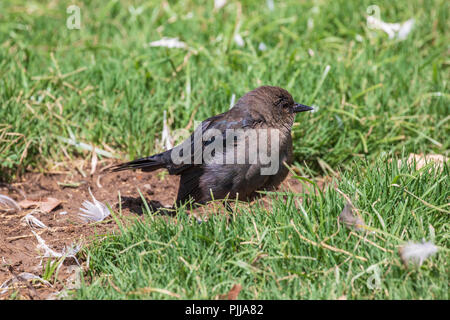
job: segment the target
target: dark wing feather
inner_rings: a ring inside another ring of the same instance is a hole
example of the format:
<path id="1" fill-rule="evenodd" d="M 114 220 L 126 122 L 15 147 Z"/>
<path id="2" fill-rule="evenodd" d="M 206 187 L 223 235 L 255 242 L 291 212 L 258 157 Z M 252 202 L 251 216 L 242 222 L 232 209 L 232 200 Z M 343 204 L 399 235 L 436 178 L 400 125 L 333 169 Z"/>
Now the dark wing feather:
<path id="1" fill-rule="evenodd" d="M 242 110 L 234 109 L 228 110 L 228 112 L 214 116 L 202 122 L 201 127 L 196 128 L 196 130 L 202 130 L 202 134 L 210 129 L 214 129 L 219 130 L 222 134 L 222 138 L 224 142 L 223 148 L 223 152 L 226 152 L 226 130 L 233 129 L 238 129 L 253 128 L 256 124 L 262 122 L 261 117 L 252 117 L 247 113 L 239 112 Z M 170 174 L 179 175 L 189 168 L 200 166 L 194 163 L 194 160 L 197 153 L 201 152 L 203 156 L 203 151 L 206 146 L 212 142 L 212 140 L 202 141 L 201 149 L 199 148 L 195 149 L 194 142 L 194 132 L 184 143 L 190 143 L 191 153 L 191 157 L 189 163 L 183 164 L 176 164 L 172 163 L 167 168 Z M 169 152 L 174 149 L 167 151 Z"/>
<path id="2" fill-rule="evenodd" d="M 191 153 L 191 159 L 186 163 L 176 164 L 172 162 L 171 154 L 174 149 L 169 150 L 162 153 L 120 164 L 112 168 L 112 171 L 119 171 L 131 169 L 141 169 L 147 172 L 162 168 L 168 169 L 169 173 L 173 175 L 180 175 L 188 169 L 200 167 L 201 165 L 195 164 L 194 159 L 197 152 L 203 152 L 204 148 L 213 141 L 202 141 L 201 148 L 194 149 L 194 133 L 183 143 L 190 143 Z M 224 113 L 212 117 L 205 120 L 197 130 L 202 130 L 202 133 L 209 129 L 215 129 L 222 132 L 222 138 L 224 142 L 223 151 L 226 152 L 226 130 L 231 129 L 240 129 L 251 128 L 262 121 L 262 117 L 258 114 L 254 115 L 250 115 L 245 109 L 235 107 Z M 188 190 L 190 185 L 193 189 L 193 184 L 189 183 L 185 189 Z M 192 176 L 194 170 L 188 174 Z"/>

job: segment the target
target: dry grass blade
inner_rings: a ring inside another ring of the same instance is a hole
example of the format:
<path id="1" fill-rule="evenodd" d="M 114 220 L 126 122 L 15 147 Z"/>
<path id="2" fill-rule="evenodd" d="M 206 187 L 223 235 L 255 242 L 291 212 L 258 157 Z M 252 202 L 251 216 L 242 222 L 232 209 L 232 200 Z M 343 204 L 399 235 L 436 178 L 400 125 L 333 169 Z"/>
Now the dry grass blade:
<path id="1" fill-rule="evenodd" d="M 325 243 L 323 241 L 319 243 L 316 242 L 307 238 L 300 234 L 293 221 L 291 219 L 290 223 L 300 238 L 301 239 L 315 246 L 322 247 L 329 250 L 336 252 L 342 253 L 350 256 L 363 261 L 367 261 L 367 259 L 363 257 L 355 255 L 345 250 L 338 248 L 336 248 Z"/>
<path id="2" fill-rule="evenodd" d="M 59 136 L 56 137 L 61 141 L 71 145 L 78 148 L 89 151 L 93 152 L 94 147 L 88 144 L 81 142 L 77 141 L 73 135 L 70 139 L 69 139 Z M 96 149 L 96 153 L 105 157 L 111 158 L 115 158 L 117 157 L 110 152 L 98 148 L 94 148 Z"/>
<path id="3" fill-rule="evenodd" d="M 91 160 L 91 169 L 90 173 L 91 177 L 95 173 L 98 161 L 96 150 L 96 149 L 94 146 L 93 148 Z"/>
<path id="4" fill-rule="evenodd" d="M 166 110 L 164 110 L 163 115 L 163 128 L 161 142 L 163 148 L 165 147 L 166 150 L 168 150 L 172 148 L 173 146 L 172 142 L 172 138 L 170 134 L 170 130 L 167 121 L 167 114 Z"/>
<path id="5" fill-rule="evenodd" d="M 400 185 L 396 184 L 391 184 L 391 186 L 401 188 L 407 193 L 415 198 L 421 202 L 426 206 L 436 210 L 437 211 L 445 213 L 450 214 L 450 211 L 442 208 L 440 208 L 429 203 L 412 193 L 405 188 Z M 449 205 L 448 203 L 444 206 L 448 206 Z"/>
<path id="6" fill-rule="evenodd" d="M 155 292 L 171 296 L 177 298 L 181 298 L 181 296 L 177 294 L 165 289 L 157 288 L 143 287 L 145 288 L 141 288 L 136 291 L 130 292 L 132 294 L 146 294 L 150 293 Z"/>

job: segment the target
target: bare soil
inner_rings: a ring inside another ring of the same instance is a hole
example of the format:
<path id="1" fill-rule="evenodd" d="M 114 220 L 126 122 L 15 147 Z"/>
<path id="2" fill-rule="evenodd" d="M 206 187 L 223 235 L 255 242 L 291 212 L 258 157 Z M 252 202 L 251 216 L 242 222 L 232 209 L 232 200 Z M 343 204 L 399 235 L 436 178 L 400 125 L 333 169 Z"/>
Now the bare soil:
<path id="1" fill-rule="evenodd" d="M 60 200 L 61 204 L 50 212 L 36 211 L 32 214 L 48 227 L 46 228 L 31 227 L 23 218 L 34 209 L 12 210 L 0 205 L 0 285 L 9 280 L 14 283 L 9 284 L 7 290 L 2 294 L 3 289 L 0 289 L 0 299 L 52 299 L 60 297 L 62 290 L 75 288 L 79 269 L 77 262 L 72 258 L 67 258 L 61 266 L 56 279 L 49 279 L 50 284 L 37 281 L 27 281 L 19 275 L 24 271 L 42 277 L 45 271 L 47 260 L 42 258 L 37 246 L 39 242 L 32 231 L 39 235 L 51 249 L 60 253 L 65 246 L 81 242 L 84 247 L 95 239 L 118 231 L 117 225 L 110 216 L 101 222 L 91 223 L 82 222 L 78 214 L 84 200 L 92 201 L 89 188 L 97 200 L 110 205 L 114 210 L 119 208 L 119 191 L 122 199 L 121 205 L 123 217 L 138 217 L 142 213 L 143 203 L 139 194 L 138 188 L 152 207 L 164 206 L 169 207 L 174 203 L 178 189 L 179 177 L 167 175 L 162 169 L 151 173 L 127 171 L 116 173 L 110 173 L 106 170 L 114 164 L 110 161 L 104 161 L 99 163 L 95 172 L 90 176 L 90 169 L 82 166 L 87 162 L 81 161 L 77 164 L 64 165 L 65 169 L 59 169 L 44 173 L 27 173 L 20 180 L 10 184 L 0 183 L 0 194 L 8 196 L 18 202 L 22 200 L 35 200 L 40 201 L 50 197 Z M 301 192 L 301 185 L 298 180 L 288 177 L 283 186 L 296 192 Z M 78 259 L 82 267 L 87 268 L 86 262 Z"/>

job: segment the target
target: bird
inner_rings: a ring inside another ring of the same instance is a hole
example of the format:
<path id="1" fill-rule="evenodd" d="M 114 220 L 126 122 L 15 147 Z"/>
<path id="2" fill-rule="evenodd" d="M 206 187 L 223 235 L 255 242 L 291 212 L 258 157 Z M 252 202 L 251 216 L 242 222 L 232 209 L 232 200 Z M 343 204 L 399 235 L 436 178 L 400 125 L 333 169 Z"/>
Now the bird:
<path id="1" fill-rule="evenodd" d="M 211 117 L 203 121 L 186 140 L 179 145 L 167 151 L 114 166 L 111 171 L 115 172 L 131 169 L 140 169 L 146 173 L 159 169 L 167 169 L 169 174 L 181 176 L 175 206 L 181 206 L 190 201 L 197 205 L 205 204 L 212 200 L 227 199 L 236 199 L 240 201 L 251 201 L 260 195 L 259 191 L 269 191 L 277 189 L 287 175 L 289 170 L 285 165 L 291 165 L 293 161 L 293 148 L 291 131 L 296 113 L 314 110 L 313 108 L 296 102 L 288 91 L 276 86 L 260 86 L 242 96 L 229 111 Z"/>

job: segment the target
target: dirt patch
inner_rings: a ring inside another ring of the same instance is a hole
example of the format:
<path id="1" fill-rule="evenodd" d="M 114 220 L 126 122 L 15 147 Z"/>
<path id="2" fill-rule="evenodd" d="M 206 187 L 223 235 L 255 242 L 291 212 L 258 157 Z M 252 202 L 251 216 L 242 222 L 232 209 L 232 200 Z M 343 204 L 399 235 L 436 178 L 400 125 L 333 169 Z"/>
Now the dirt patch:
<path id="1" fill-rule="evenodd" d="M 111 216 L 99 223 L 85 223 L 77 216 L 84 200 L 92 201 L 89 191 L 89 187 L 97 200 L 108 204 L 114 209 L 119 208 L 118 193 L 122 198 L 122 213 L 126 216 L 137 216 L 143 204 L 138 191 L 154 206 L 169 206 L 175 201 L 179 177 L 164 175 L 160 172 L 146 173 L 127 171 L 116 173 L 105 173 L 111 163 L 103 163 L 98 171 L 91 176 L 88 170 L 81 168 L 64 171 L 56 171 L 44 174 L 38 173 L 26 173 L 21 180 L 11 184 L 0 184 L 0 194 L 6 195 L 17 201 L 28 200 L 42 201 L 49 197 L 59 199 L 62 203 L 49 213 L 35 209 L 33 215 L 43 223 L 48 228 L 31 228 L 23 218 L 34 209 L 30 208 L 19 211 L 5 210 L 0 210 L 0 285 L 9 279 L 14 280 L 16 288 L 8 290 L 0 295 L 0 299 L 8 299 L 12 296 L 28 299 L 45 299 L 50 295 L 61 291 L 73 276 L 77 265 L 74 259 L 68 258 L 61 267 L 58 273 L 58 281 L 51 282 L 52 286 L 35 281 L 34 290 L 26 285 L 27 281 L 21 281 L 20 273 L 26 272 L 42 277 L 45 271 L 46 260 L 39 257 L 40 253 L 37 247 L 38 241 L 32 231 L 42 238 L 49 247 L 56 252 L 60 252 L 67 246 L 80 242 L 86 245 L 96 237 L 116 231 L 117 227 Z"/>
<path id="2" fill-rule="evenodd" d="M 121 205 L 123 217 L 138 217 L 144 205 L 138 192 L 138 188 L 151 207 L 170 206 L 174 203 L 178 189 L 179 177 L 167 175 L 163 169 L 150 173 L 127 171 L 116 173 L 108 173 L 107 169 L 112 166 L 112 162 L 105 161 L 98 164 L 96 172 L 90 176 L 88 168 L 84 168 L 81 160 L 80 165 L 72 164 L 71 168 L 65 165 L 65 169 L 54 170 L 46 173 L 27 173 L 17 182 L 10 184 L 0 183 L 0 194 L 7 195 L 16 201 L 29 200 L 41 201 L 50 197 L 60 200 L 61 204 L 48 213 L 36 209 L 32 214 L 47 227 L 45 228 L 32 227 L 23 219 L 33 208 L 13 211 L 0 206 L 0 285 L 9 280 L 7 289 L 3 294 L 0 288 L 0 299 L 41 299 L 56 298 L 58 293 L 65 289 L 74 287 L 79 267 L 74 258 L 67 258 L 59 269 L 57 279 L 49 279 L 49 283 L 34 281 L 32 285 L 20 275 L 25 272 L 40 277 L 44 277 L 48 259 L 42 259 L 37 246 L 39 242 L 35 234 L 42 238 L 48 247 L 57 252 L 61 252 L 75 243 L 89 244 L 96 237 L 117 232 L 117 226 L 111 216 L 98 223 L 86 223 L 81 220 L 78 214 L 84 200 L 92 201 L 89 188 L 97 200 L 108 204 L 116 211 L 119 207 L 118 195 L 120 191 L 122 201 Z M 288 177 L 282 186 L 295 192 L 300 192 L 302 187 L 298 180 Z"/>

